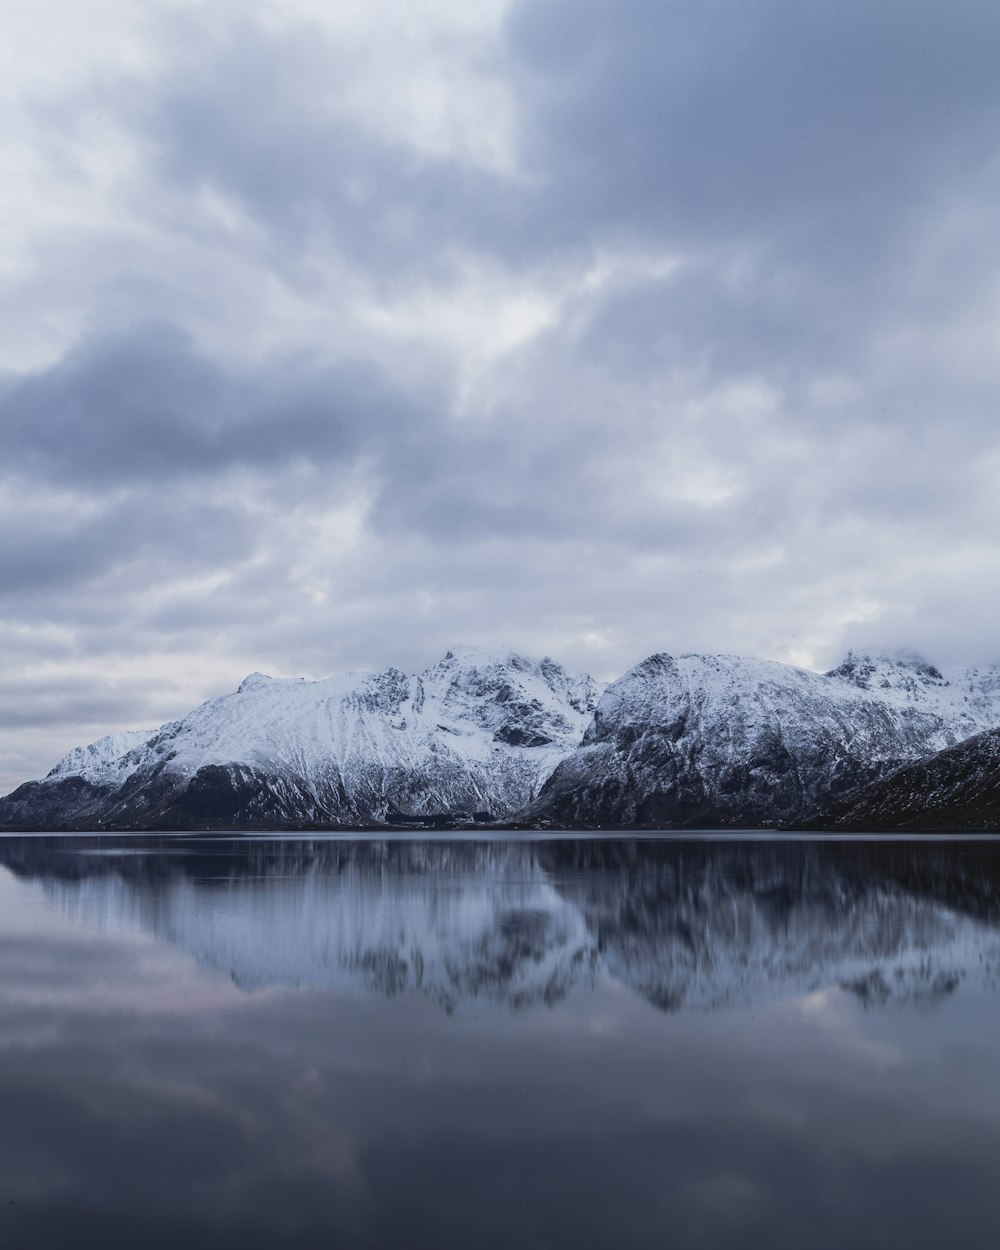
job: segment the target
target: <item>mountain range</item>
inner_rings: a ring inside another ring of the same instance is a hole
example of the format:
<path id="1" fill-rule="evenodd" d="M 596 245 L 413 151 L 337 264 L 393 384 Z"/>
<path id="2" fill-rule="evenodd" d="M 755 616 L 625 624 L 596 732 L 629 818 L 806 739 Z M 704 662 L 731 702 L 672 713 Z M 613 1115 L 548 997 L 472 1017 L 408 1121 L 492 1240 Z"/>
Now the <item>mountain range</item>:
<path id="1" fill-rule="evenodd" d="M 307 828 L 490 823 L 575 827 L 786 827 L 817 823 L 842 828 L 991 828 L 1000 823 L 1000 667 L 942 672 L 912 652 L 889 657 L 854 653 L 826 675 L 770 661 L 711 655 L 653 655 L 605 687 L 547 658 L 535 661 L 516 652 L 456 648 L 417 676 L 393 668 L 311 681 L 250 675 L 238 688 L 151 732 L 115 733 L 71 752 L 41 780 L 28 782 L 0 801 L 0 826 L 28 829 Z M 976 777 L 976 811 L 969 807 L 967 780 Z"/>

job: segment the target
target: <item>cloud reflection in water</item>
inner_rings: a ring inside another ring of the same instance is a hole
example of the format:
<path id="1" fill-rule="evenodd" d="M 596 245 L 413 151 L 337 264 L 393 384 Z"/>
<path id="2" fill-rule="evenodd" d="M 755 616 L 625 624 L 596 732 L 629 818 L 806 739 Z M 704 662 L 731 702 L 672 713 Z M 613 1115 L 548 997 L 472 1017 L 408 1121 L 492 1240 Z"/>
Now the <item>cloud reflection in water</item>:
<path id="1" fill-rule="evenodd" d="M 992 992 L 1000 876 L 992 847 L 557 842 L 460 844 L 162 840 L 142 844 L 8 838 L 0 847 L 0 1167 L 0 1237 L 15 1245 L 294 1245 L 662 1246 L 704 1246 L 983 1245 L 999 1214 L 992 1162 L 1000 1145 L 1000 997 Z M 859 990 L 879 975 L 890 995 Z"/>

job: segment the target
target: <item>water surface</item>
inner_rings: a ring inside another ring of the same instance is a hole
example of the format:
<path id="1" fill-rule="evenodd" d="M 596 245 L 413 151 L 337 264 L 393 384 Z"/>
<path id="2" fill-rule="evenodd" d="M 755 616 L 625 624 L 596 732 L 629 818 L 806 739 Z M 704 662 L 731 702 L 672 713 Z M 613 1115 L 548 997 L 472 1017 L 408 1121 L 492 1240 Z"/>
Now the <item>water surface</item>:
<path id="1" fill-rule="evenodd" d="M 371 841 L 180 837 L 0 838 L 0 1246 L 241 1246 L 709 1247 L 980 1246 L 992 1244 L 1000 1212 L 1000 843 L 740 840 Z"/>

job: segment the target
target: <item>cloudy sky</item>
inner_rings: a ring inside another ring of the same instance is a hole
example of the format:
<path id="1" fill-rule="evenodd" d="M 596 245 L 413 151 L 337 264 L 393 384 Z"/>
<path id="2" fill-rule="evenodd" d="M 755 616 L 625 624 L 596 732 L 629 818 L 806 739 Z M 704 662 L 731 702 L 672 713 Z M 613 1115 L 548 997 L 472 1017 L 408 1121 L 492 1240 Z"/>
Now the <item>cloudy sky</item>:
<path id="1" fill-rule="evenodd" d="M 610 678 L 654 650 L 728 650 L 827 668 L 851 645 L 917 646 L 939 663 L 1000 660 L 995 620 L 1000 602 L 1000 74 L 1000 6 L 991 0 L 5 0 L 0 62 L 0 430 L 0 792 L 47 769 L 67 748 L 114 728 L 153 726 L 234 685 L 250 670 L 317 677 L 349 667 L 424 667 L 453 643 L 513 644 Z"/>

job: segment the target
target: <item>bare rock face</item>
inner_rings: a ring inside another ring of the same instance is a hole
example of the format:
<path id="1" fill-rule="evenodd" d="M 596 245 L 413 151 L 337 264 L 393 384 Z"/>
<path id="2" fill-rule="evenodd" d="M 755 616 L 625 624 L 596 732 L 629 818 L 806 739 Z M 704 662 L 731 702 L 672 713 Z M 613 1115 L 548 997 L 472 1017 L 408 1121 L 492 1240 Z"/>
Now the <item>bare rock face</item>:
<path id="1" fill-rule="evenodd" d="M 376 824 L 409 819 L 495 819 L 508 817 L 530 802 L 558 761 L 578 744 L 596 703 L 599 688 L 589 678 L 572 676 L 553 660 L 534 661 L 510 651 L 488 653 L 464 649 L 451 651 L 435 666 L 412 678 L 394 667 L 378 673 L 346 674 L 323 681 L 276 680 L 252 673 L 234 693 L 209 701 L 183 719 L 119 743 L 110 739 L 70 754 L 41 781 L 28 783 L 0 802 L 0 825 L 52 828 L 85 826 L 162 828 L 231 825 L 262 827 Z"/>
<path id="2" fill-rule="evenodd" d="M 580 749 L 559 764 L 528 811 L 533 818 L 568 824 L 741 827 L 793 824 L 863 785 L 1000 722 L 1000 699 L 994 672 L 965 672 L 950 680 L 914 655 L 890 659 L 852 656 L 829 674 L 821 675 L 782 664 L 724 656 L 656 654 L 607 687 Z"/>
<path id="3" fill-rule="evenodd" d="M 1000 729 L 982 733 L 936 754 L 901 767 L 888 776 L 865 787 L 813 819 L 825 827 L 857 831 L 977 831 L 1000 831 Z"/>

